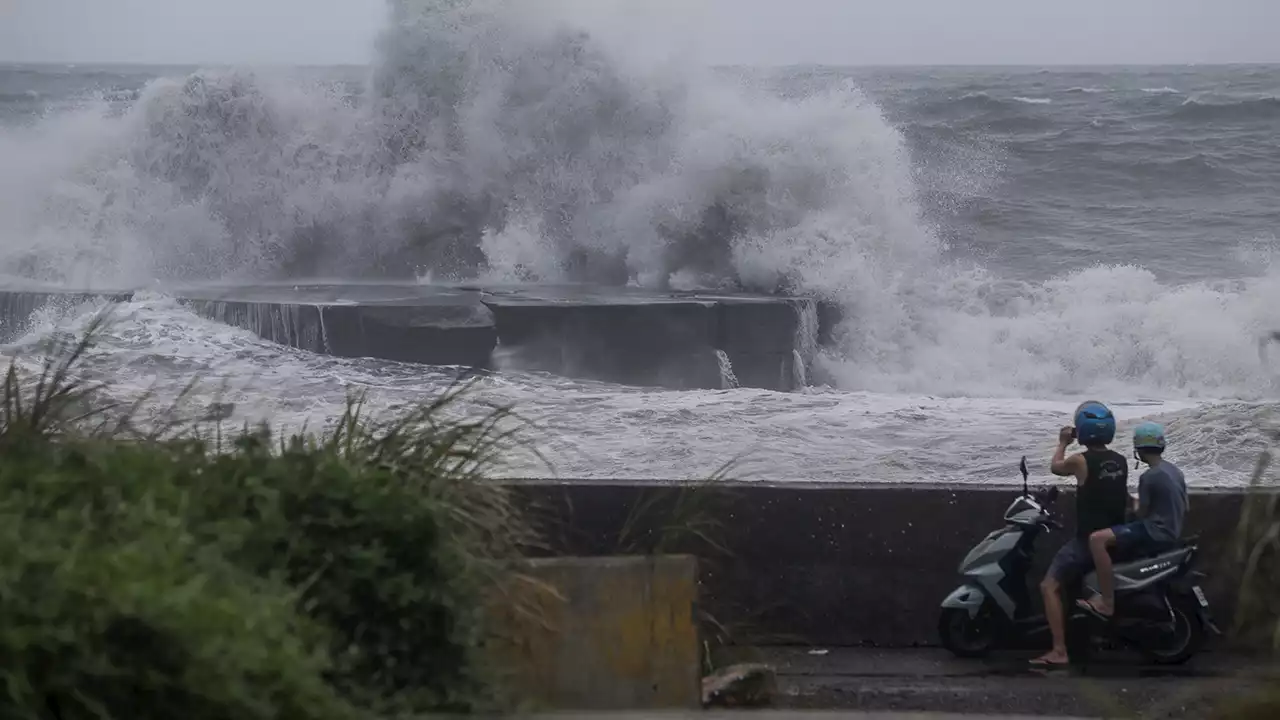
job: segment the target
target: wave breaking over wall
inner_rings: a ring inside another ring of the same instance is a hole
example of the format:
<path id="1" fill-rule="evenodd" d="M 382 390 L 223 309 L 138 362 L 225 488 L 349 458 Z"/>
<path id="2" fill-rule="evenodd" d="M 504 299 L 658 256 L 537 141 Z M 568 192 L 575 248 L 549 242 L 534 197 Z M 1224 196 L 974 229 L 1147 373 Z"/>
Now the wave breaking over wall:
<path id="1" fill-rule="evenodd" d="M 232 69 L 154 81 L 124 108 L 106 99 L 0 136 L 0 273 L 70 285 L 147 286 L 155 281 L 250 280 L 327 276 L 540 282 L 587 281 L 609 285 L 784 292 L 815 296 L 844 306 L 845 324 L 815 361 L 825 377 L 848 389 L 961 395 L 1142 394 L 1216 397 L 1270 394 L 1273 380 L 1256 359 L 1256 343 L 1280 294 L 1272 277 L 1231 285 L 1163 286 L 1141 267 L 1096 267 L 1044 283 L 1014 283 L 953 259 L 922 217 L 904 138 L 857 88 L 845 81 L 792 100 L 706 71 L 633 64 L 568 22 L 532 21 L 526 4 L 491 0 L 395 0 L 369 79 L 358 87 Z"/>
<path id="2" fill-rule="evenodd" d="M 4 149 L 33 182 L 5 184 L 4 262 L 11 273 L 51 280 L 106 279 L 129 282 L 336 275 L 424 275 L 452 279 L 488 274 L 529 281 L 576 280 L 654 286 L 727 286 L 770 291 L 794 284 L 816 245 L 860 244 L 869 254 L 903 254 L 903 234 L 916 234 L 921 250 L 931 242 L 916 226 L 909 173 L 898 136 L 852 86 L 795 104 L 713 80 L 632 68 L 567 24 L 528 23 L 516 4 L 496 2 L 396 2 L 369 84 L 358 92 L 245 71 L 200 72 L 190 77 L 154 81 L 119 118 L 104 103 L 6 138 Z"/>

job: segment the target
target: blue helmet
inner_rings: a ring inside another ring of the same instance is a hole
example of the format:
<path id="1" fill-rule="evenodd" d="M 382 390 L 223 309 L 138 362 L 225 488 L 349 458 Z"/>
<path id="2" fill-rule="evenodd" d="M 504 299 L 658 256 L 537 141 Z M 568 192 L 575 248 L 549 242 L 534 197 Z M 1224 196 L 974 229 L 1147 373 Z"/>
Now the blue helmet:
<path id="1" fill-rule="evenodd" d="M 1144 450 L 1161 452 L 1166 448 L 1166 443 L 1163 426 L 1154 422 L 1143 422 L 1136 427 L 1133 432 L 1133 445 L 1135 450 Z"/>
<path id="2" fill-rule="evenodd" d="M 1116 421 L 1114 416 L 1107 406 L 1097 401 L 1087 401 L 1079 406 L 1075 411 L 1074 422 L 1078 442 L 1082 445 L 1089 445 L 1108 444 L 1114 440 L 1116 431 Z"/>

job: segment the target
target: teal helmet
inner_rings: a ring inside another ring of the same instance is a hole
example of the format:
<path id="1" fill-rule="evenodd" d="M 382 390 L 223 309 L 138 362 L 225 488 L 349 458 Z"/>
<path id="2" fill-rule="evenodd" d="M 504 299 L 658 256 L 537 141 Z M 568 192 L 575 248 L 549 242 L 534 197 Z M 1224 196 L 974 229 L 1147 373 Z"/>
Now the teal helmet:
<path id="1" fill-rule="evenodd" d="M 1166 446 L 1164 427 L 1157 423 L 1148 421 L 1140 424 L 1133 430 L 1133 445 L 1135 450 L 1163 451 Z"/>

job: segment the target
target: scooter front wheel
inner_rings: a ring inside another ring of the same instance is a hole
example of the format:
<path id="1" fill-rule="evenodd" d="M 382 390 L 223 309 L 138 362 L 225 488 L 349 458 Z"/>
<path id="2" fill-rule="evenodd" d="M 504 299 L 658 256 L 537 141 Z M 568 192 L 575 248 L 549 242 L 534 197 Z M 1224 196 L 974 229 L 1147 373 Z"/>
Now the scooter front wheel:
<path id="1" fill-rule="evenodd" d="M 995 647 L 998 637 L 997 626 L 985 608 L 972 617 L 967 610 L 956 608 L 944 608 L 940 616 L 938 632 L 942 646 L 959 657 L 974 658 L 985 656 Z"/>

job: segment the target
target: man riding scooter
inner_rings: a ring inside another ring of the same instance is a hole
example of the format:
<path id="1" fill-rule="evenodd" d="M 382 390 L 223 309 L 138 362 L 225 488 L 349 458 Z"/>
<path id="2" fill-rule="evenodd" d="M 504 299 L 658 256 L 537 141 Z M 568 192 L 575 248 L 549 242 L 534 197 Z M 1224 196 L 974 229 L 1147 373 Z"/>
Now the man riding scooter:
<path id="1" fill-rule="evenodd" d="M 1051 472 L 1059 476 L 1075 476 L 1077 483 L 1076 534 L 1055 555 L 1040 587 L 1053 644 L 1051 651 L 1031 661 L 1033 665 L 1060 666 L 1069 663 L 1065 634 L 1065 615 L 1062 599 L 1062 588 L 1083 577 L 1092 568 L 1093 560 L 1089 547 L 1089 539 L 1094 532 L 1124 524 L 1130 500 L 1127 485 L 1128 471 L 1126 457 L 1106 447 L 1115 439 L 1116 422 L 1111 410 L 1101 403 L 1091 400 L 1080 405 L 1075 412 L 1074 427 L 1063 428 L 1059 433 L 1058 444 L 1050 465 Z M 1074 438 L 1086 451 L 1067 457 L 1065 451 Z"/>
<path id="2" fill-rule="evenodd" d="M 1055 484 L 1033 491 L 1027 485 L 1026 457 L 1019 466 L 1024 482 L 1019 494 L 1002 514 L 1002 527 L 985 535 L 966 552 L 957 569 L 964 580 L 942 600 L 937 628 L 942 645 L 958 657 L 980 658 L 999 648 L 1015 649 L 1043 641 L 1046 630 L 1053 634 L 1053 650 L 1032 663 L 1059 667 L 1067 662 L 1062 593 L 1065 588 L 1072 598 L 1102 595 L 1087 539 L 1124 523 L 1130 501 L 1125 457 L 1106 448 L 1105 440 L 1114 439 L 1114 419 L 1101 403 L 1085 403 L 1076 412 L 1076 427 L 1062 429 L 1052 465 L 1054 473 L 1077 477 L 1077 535 L 1057 553 L 1043 582 L 1045 615 L 1034 614 L 1027 582 L 1037 554 L 1037 540 L 1063 527 L 1056 509 L 1060 492 Z M 1111 573 L 1115 607 L 1113 620 L 1073 623 L 1072 661 L 1085 661 L 1094 647 L 1119 645 L 1137 650 L 1153 664 L 1180 665 L 1203 649 L 1208 631 L 1219 635 L 1201 585 L 1204 574 L 1193 569 L 1200 546 L 1183 543 L 1150 557 L 1117 558 Z M 1144 520 L 1162 512 L 1149 475 L 1143 481 L 1138 503 Z M 1156 467 L 1153 450 L 1162 446 L 1158 436 L 1147 426 L 1136 433 L 1139 456 Z M 1065 457 L 1074 434 L 1085 446 L 1085 452 Z M 1180 531 L 1180 521 L 1150 532 L 1175 537 Z M 1073 618 L 1089 618 L 1072 603 Z"/>
<path id="3" fill-rule="evenodd" d="M 1098 593 L 1087 600 L 1076 601 L 1079 606 L 1105 619 L 1110 619 L 1114 614 L 1114 571 L 1110 550 L 1113 546 L 1121 554 L 1156 554 L 1178 546 L 1188 502 L 1187 490 L 1183 473 L 1172 463 L 1162 458 L 1166 445 L 1163 426 L 1153 422 L 1144 422 L 1134 429 L 1133 438 L 1135 457 L 1149 467 L 1139 479 L 1139 490 L 1135 510 L 1137 518 L 1134 522 L 1096 531 L 1089 537 L 1089 546 L 1096 569 Z"/>

